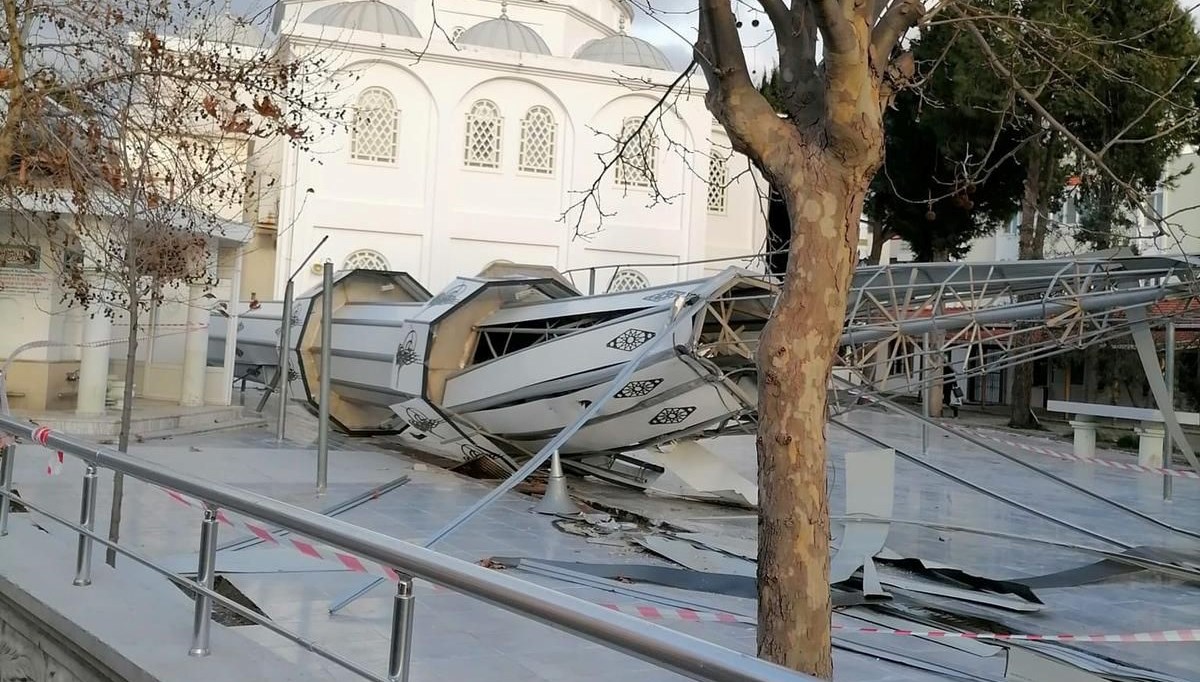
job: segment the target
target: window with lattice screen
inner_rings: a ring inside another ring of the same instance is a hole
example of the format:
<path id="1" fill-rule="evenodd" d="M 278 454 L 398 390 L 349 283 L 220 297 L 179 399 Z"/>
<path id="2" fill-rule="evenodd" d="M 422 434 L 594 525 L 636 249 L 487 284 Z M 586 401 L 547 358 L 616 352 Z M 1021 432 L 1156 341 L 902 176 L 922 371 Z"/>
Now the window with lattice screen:
<path id="1" fill-rule="evenodd" d="M 389 92 L 381 88 L 368 88 L 359 96 L 354 113 L 351 142 L 351 158 L 358 160 L 385 163 L 395 163 L 397 156 L 399 113 L 394 99 Z"/>
<path id="2" fill-rule="evenodd" d="M 369 249 L 361 249 L 353 252 L 348 255 L 344 262 L 343 268 L 347 270 L 358 269 L 384 271 L 390 270 L 389 264 L 386 258 L 379 252 Z"/>
<path id="3" fill-rule="evenodd" d="M 607 290 L 611 293 L 638 290 L 643 289 L 648 287 L 650 283 L 647 277 L 638 271 L 629 269 L 621 269 L 614 276 Z"/>
<path id="4" fill-rule="evenodd" d="M 726 213 L 729 180 L 728 173 L 728 157 L 723 156 L 715 149 L 710 159 L 710 163 L 707 198 L 708 213 L 721 214 Z"/>
<path id="5" fill-rule="evenodd" d="M 502 118 L 498 107 L 489 100 L 479 100 L 472 105 L 467 117 L 464 157 L 464 164 L 469 167 L 484 168 L 499 168 L 501 159 Z"/>
<path id="6" fill-rule="evenodd" d="M 629 117 L 624 120 L 619 142 L 624 148 L 614 170 L 617 184 L 632 187 L 649 187 L 654 181 L 656 173 L 658 144 L 657 137 L 654 133 L 651 121 L 642 126 L 643 119 L 638 117 Z"/>
<path id="7" fill-rule="evenodd" d="M 465 28 L 461 26 L 457 26 L 452 29 L 450 36 L 450 42 L 456 45 L 461 35 L 465 32 Z"/>
<path id="8" fill-rule="evenodd" d="M 556 133 L 557 127 L 552 112 L 546 107 L 538 105 L 528 109 L 521 123 L 519 170 L 526 172 L 547 175 L 551 175 L 554 171 L 556 148 Z"/>

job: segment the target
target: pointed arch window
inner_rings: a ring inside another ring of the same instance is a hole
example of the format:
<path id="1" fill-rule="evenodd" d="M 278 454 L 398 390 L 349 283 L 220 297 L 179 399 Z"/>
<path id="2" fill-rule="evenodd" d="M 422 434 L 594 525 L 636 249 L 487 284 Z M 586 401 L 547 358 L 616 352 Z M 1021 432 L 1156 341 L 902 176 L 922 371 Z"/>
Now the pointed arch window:
<path id="1" fill-rule="evenodd" d="M 351 159 L 382 163 L 395 163 L 397 158 L 399 115 L 395 100 L 389 92 L 382 88 L 372 87 L 363 91 L 359 97 L 354 112 L 351 143 Z"/>
<path id="2" fill-rule="evenodd" d="M 614 170 L 617 184 L 628 187 L 650 187 L 654 181 L 657 169 L 658 141 L 650 121 L 643 125 L 643 119 L 638 116 L 624 119 L 618 143 L 624 148 Z"/>
<path id="3" fill-rule="evenodd" d="M 496 104 L 489 100 L 479 100 L 473 104 L 468 114 L 467 119 L 464 159 L 464 164 L 469 167 L 499 169 L 501 160 L 502 117 Z"/>
<path id="4" fill-rule="evenodd" d="M 710 160 L 707 200 L 708 212 L 714 214 L 726 214 L 729 181 L 728 168 L 729 158 L 714 150 Z"/>
<path id="5" fill-rule="evenodd" d="M 519 171 L 544 175 L 552 175 L 554 171 L 556 151 L 556 138 L 557 126 L 552 113 L 547 107 L 539 105 L 531 108 L 527 111 L 521 122 L 519 165 Z"/>

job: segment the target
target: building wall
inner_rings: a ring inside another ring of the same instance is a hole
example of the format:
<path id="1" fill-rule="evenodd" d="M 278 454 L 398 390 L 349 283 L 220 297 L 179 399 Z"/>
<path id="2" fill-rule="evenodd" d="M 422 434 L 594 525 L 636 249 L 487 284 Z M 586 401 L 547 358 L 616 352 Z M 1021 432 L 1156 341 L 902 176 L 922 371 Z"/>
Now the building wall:
<path id="1" fill-rule="evenodd" d="M 662 116 L 658 137 L 657 196 L 646 188 L 617 186 L 612 169 L 596 184 L 625 118 L 644 116 L 654 109 L 663 85 L 676 78 L 676 73 L 473 47 L 454 48 L 438 36 L 417 65 L 402 49 L 424 48 L 424 41 L 388 36 L 389 48 L 369 44 L 339 45 L 341 69 L 349 85 L 338 92 L 335 106 L 351 107 L 367 88 L 383 88 L 394 96 L 400 110 L 395 163 L 369 163 L 352 159 L 349 126 L 341 127 L 319 141 L 311 154 L 286 149 L 280 164 L 279 236 L 275 259 L 273 297 L 281 296 L 285 278 L 325 236 L 330 237 L 312 263 L 328 258 L 340 269 L 354 252 L 367 248 L 381 255 L 390 269 L 408 271 L 434 291 L 459 275 L 472 275 L 498 259 L 555 266 L 561 270 L 604 269 L 597 279 L 610 279 L 617 263 L 646 263 L 639 271 L 650 284 L 701 275 L 703 266 L 672 267 L 677 263 L 719 255 L 741 255 L 758 251 L 765 228 L 756 188 L 748 175 L 730 184 L 725 214 L 711 215 L 707 209 L 709 148 L 714 129 L 698 82 Z M 504 119 L 499 169 L 468 168 L 463 164 L 468 112 L 480 99 L 495 103 Z M 546 175 L 517 170 L 522 119 L 534 105 L 549 108 L 556 123 L 554 173 Z M 293 35 L 291 49 L 329 51 L 331 46 L 310 44 L 315 34 L 302 24 Z M 605 216 L 601 219 L 592 200 L 582 214 L 572 207 L 594 183 Z M 317 284 L 318 276 L 311 263 L 297 277 L 298 290 Z M 660 88 L 634 87 L 614 76 L 618 72 Z M 746 168 L 745 158 L 734 156 L 730 169 Z"/>

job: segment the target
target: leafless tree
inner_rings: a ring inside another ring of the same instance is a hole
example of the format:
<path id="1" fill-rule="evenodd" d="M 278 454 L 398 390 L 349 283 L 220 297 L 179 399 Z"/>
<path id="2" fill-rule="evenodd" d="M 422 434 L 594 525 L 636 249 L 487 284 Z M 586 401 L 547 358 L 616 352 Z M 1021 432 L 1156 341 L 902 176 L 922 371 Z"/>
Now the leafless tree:
<path id="1" fill-rule="evenodd" d="M 127 324 L 125 383 L 119 449 L 128 448 L 141 313 L 174 289 L 215 285 L 216 242 L 241 220 L 250 189 L 262 186 L 251 160 L 255 147 L 277 139 L 302 148 L 340 118 L 325 108 L 330 76 L 318 54 L 297 60 L 263 47 L 248 19 L 231 16 L 221 3 L 203 0 L 180 4 L 171 0 L 81 0 L 65 1 L 3 0 L 5 47 L 0 77 L 7 92 L 5 117 L 0 132 L 0 199 L 13 217 L 9 228 L 18 237 L 45 248 L 44 258 L 70 303 Z M 109 539 L 118 541 L 123 479 L 116 473 Z"/>

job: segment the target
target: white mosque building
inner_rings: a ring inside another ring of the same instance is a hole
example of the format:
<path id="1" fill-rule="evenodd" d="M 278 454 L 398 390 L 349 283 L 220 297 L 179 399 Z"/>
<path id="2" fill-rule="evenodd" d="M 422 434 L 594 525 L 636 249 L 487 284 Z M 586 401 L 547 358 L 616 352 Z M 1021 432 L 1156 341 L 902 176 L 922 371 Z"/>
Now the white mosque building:
<path id="1" fill-rule="evenodd" d="M 317 55 L 345 75 L 335 106 L 345 106 L 347 125 L 307 152 L 288 148 L 258 155 L 260 185 L 280 188 L 262 195 L 247 214 L 257 233 L 247 253 L 241 291 L 264 299 L 281 296 L 287 277 L 298 269 L 297 291 L 318 283 L 319 263 L 329 258 L 336 268 L 364 267 L 408 271 L 433 291 L 459 275 L 474 275 L 495 261 L 545 265 L 569 272 L 582 290 L 635 287 L 700 275 L 733 262 L 678 267 L 682 263 L 759 252 L 765 233 L 765 209 L 759 199 L 762 182 L 749 173 L 746 159 L 731 152 L 728 140 L 705 107 L 703 78 L 686 79 L 664 100 L 663 94 L 681 74 L 655 45 L 625 33 L 633 18 L 632 6 L 618 0 L 285 0 L 277 4 L 273 23 L 283 50 L 295 55 Z M 628 139 L 641 125 L 641 131 L 625 151 L 628 163 L 614 159 L 618 139 Z M 600 208 L 589 198 L 583 212 L 572 209 L 594 185 Z M 325 237 L 329 239 L 310 262 L 304 258 Z"/>
<path id="2" fill-rule="evenodd" d="M 236 315 L 253 293 L 260 300 L 279 298 L 292 272 L 299 293 L 319 283 L 319 265 L 406 271 L 435 292 L 457 275 L 474 275 L 500 261 L 566 270 L 580 290 L 600 292 L 674 281 L 749 262 L 737 258 L 760 251 L 765 237 L 764 184 L 735 153 L 703 103 L 703 79 L 685 79 L 656 46 L 626 33 L 634 15 L 631 6 L 620 0 L 283 0 L 277 3 L 270 37 L 226 14 L 202 23 L 207 39 L 319 59 L 337 75 L 332 108 L 345 112 L 345 123 L 303 152 L 281 142 L 244 150 L 257 184 L 244 205 L 220 214 L 235 229 L 210 244 L 215 288 L 179 286 L 143 318 L 134 376 L 137 397 L 187 406 L 231 404 L 234 348 L 227 344 L 224 366 L 207 366 L 209 309 L 220 302 Z M 0 330 L 0 359 L 12 360 L 2 390 L 15 410 L 73 410 L 82 416 L 112 415 L 124 373 L 124 314 L 109 316 L 61 303 L 62 291 L 41 255 L 0 234 L 0 251 L 17 255 L 0 262 L 0 312 L 10 323 Z M 619 159 L 616 140 L 631 140 Z M 586 210 L 571 209 L 587 197 Z"/>

